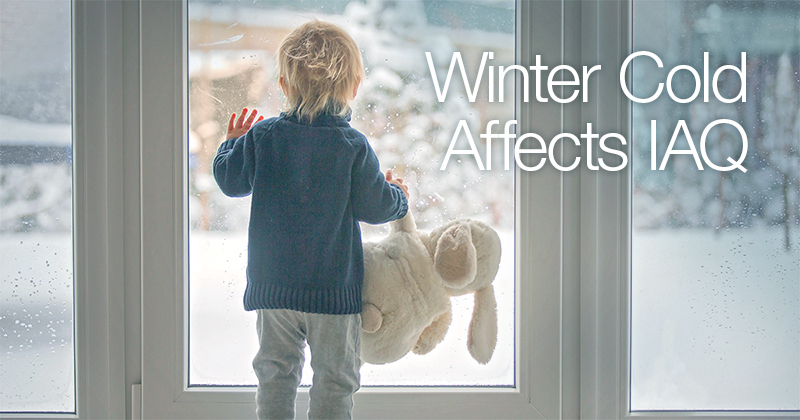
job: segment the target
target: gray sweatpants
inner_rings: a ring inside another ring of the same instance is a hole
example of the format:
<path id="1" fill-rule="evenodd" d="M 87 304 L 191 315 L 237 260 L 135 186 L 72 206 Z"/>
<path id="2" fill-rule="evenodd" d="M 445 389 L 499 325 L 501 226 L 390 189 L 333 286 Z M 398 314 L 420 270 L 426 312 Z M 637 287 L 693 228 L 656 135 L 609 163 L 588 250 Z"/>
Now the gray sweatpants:
<path id="1" fill-rule="evenodd" d="M 360 387 L 360 344 L 361 318 L 359 314 L 347 315 L 326 315 L 280 309 L 276 310 L 257 310 L 257 326 L 260 348 L 252 363 L 258 380 L 258 387 L 256 398 L 258 419 L 293 419 L 295 412 L 295 400 L 304 362 L 304 349 L 306 340 L 311 350 L 311 364 L 313 371 L 313 381 L 310 393 L 309 419 L 352 419 L 353 395 Z"/>

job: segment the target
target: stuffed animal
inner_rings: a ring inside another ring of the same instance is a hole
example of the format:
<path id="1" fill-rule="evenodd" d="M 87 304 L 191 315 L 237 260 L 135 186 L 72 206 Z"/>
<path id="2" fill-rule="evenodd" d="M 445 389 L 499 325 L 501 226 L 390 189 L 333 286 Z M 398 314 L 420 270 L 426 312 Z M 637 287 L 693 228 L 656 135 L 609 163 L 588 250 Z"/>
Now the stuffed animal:
<path id="1" fill-rule="evenodd" d="M 365 279 L 362 294 L 363 298 L 361 354 L 364 363 L 383 364 L 398 360 L 411 351 L 417 354 L 426 354 L 443 340 L 452 319 L 450 297 L 474 293 L 474 308 L 468 334 L 467 346 L 470 353 L 477 362 L 485 364 L 491 359 L 497 340 L 497 323 L 496 302 L 492 283 L 498 271 L 501 253 L 500 238 L 494 230 L 482 222 L 466 219 L 450 222 L 428 233 L 417 231 L 413 216 L 409 213 L 403 218 L 391 223 L 391 234 L 380 242 L 364 244 Z"/>

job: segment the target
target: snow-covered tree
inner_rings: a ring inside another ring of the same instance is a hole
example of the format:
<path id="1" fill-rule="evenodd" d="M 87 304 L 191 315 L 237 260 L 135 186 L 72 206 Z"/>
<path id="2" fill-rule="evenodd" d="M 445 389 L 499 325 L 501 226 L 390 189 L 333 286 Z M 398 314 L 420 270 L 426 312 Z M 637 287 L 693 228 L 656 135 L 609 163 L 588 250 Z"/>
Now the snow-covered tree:
<path id="1" fill-rule="evenodd" d="M 72 185 L 71 165 L 65 164 L 38 163 L 30 165 L 10 164 L 0 164 L 0 202 L 2 206 L 0 213 L 0 232 L 68 232 L 72 226 Z"/>
<path id="2" fill-rule="evenodd" d="M 770 222 L 784 226 L 784 245 L 788 250 L 791 245 L 790 231 L 792 225 L 800 222 L 800 152 L 800 107 L 798 103 L 798 77 L 787 54 L 783 54 L 778 61 L 776 74 L 768 79 L 766 88 L 763 93 L 764 105 L 762 115 L 765 127 L 765 135 L 758 144 L 760 152 L 768 164 L 767 169 L 774 178 L 771 188 L 774 191 L 763 216 Z"/>
<path id="3" fill-rule="evenodd" d="M 363 51 L 366 76 L 356 99 L 354 125 L 367 136 L 385 168 L 393 168 L 406 179 L 412 191 L 413 207 L 418 222 L 422 227 L 435 225 L 459 217 L 481 217 L 495 223 L 510 226 L 513 220 L 513 185 L 511 171 L 505 172 L 495 162 L 493 171 L 480 171 L 471 157 L 459 160 L 455 155 L 443 172 L 439 170 L 459 120 L 466 120 L 483 156 L 484 151 L 477 134 L 482 123 L 479 111 L 461 94 L 455 94 L 454 86 L 462 81 L 454 76 L 450 92 L 444 102 L 438 102 L 425 56 L 426 50 L 432 53 L 440 81 L 444 79 L 456 46 L 447 31 L 428 26 L 422 1 L 392 1 L 370 0 L 365 3 L 352 2 L 346 7 L 345 18 L 353 25 L 348 28 Z M 458 148 L 466 148 L 466 142 L 462 134 Z"/>

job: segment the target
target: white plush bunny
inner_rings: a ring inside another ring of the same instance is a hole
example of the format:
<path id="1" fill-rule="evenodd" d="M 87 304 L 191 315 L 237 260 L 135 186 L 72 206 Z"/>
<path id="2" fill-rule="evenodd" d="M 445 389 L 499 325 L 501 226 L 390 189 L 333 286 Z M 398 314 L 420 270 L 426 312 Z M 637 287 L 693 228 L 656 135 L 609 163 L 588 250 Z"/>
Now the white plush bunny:
<path id="1" fill-rule="evenodd" d="M 417 354 L 426 354 L 443 340 L 451 321 L 450 297 L 474 292 L 475 302 L 467 343 L 469 352 L 476 361 L 485 365 L 491 358 L 496 344 L 497 332 L 496 301 L 492 284 L 499 267 L 501 248 L 499 236 L 492 228 L 481 222 L 465 219 L 450 222 L 428 233 L 417 231 L 413 216 L 409 213 L 402 219 L 392 222 L 390 235 L 381 242 L 364 244 L 365 275 L 363 297 L 361 356 L 365 363 L 380 364 L 394 362 L 413 350 Z"/>

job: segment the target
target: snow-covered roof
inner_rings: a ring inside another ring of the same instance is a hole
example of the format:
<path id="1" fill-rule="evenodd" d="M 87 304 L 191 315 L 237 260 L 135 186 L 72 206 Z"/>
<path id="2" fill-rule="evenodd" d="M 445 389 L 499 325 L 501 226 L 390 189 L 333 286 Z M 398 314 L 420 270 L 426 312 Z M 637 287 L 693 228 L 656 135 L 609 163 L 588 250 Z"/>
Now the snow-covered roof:
<path id="1" fill-rule="evenodd" d="M 231 77 L 253 68 L 254 65 L 260 65 L 272 70 L 275 65 L 271 57 L 266 54 L 264 50 L 212 50 L 208 51 L 190 50 L 189 52 L 188 69 L 189 77 L 193 77 L 197 75 L 201 72 L 205 72 L 208 77 L 212 79 L 217 79 Z"/>
<path id="2" fill-rule="evenodd" d="M 427 24 L 425 33 L 420 35 L 424 37 L 439 33 L 450 35 L 455 44 L 497 48 L 509 47 L 509 39 L 513 40 L 513 30 L 508 34 L 507 22 L 509 17 L 513 19 L 514 12 L 513 3 L 506 0 L 475 0 L 463 2 L 443 3 L 435 6 L 430 2 L 422 1 L 426 6 L 420 8 L 424 14 L 423 19 Z M 196 21 L 206 21 L 233 26 L 282 28 L 288 31 L 312 19 L 320 19 L 337 24 L 349 31 L 354 28 L 349 15 L 337 13 L 331 14 L 320 11 L 308 11 L 295 9 L 284 3 L 285 9 L 268 2 L 249 4 L 205 4 L 196 2 L 191 4 L 190 19 Z M 216 41 L 209 45 L 233 43 L 241 39 L 240 34 L 232 37 Z M 452 21 L 443 18 L 442 13 L 459 23 L 458 28 L 451 27 Z M 479 12 L 489 14 L 478 19 L 472 15 Z M 498 28 L 506 29 L 498 32 Z"/>
<path id="3" fill-rule="evenodd" d="M 70 124 L 52 124 L 29 121 L 20 119 L 6 115 L 0 115 L 0 145 L 50 146 L 70 146 L 72 142 L 72 132 Z"/>
<path id="4" fill-rule="evenodd" d="M 190 18 L 194 20 L 207 20 L 211 22 L 236 25 L 241 24 L 245 26 L 268 26 L 278 28 L 292 29 L 312 19 L 327 16 L 317 12 L 309 12 L 287 9 L 262 9 L 251 4 L 250 7 L 240 5 L 191 3 Z"/>

